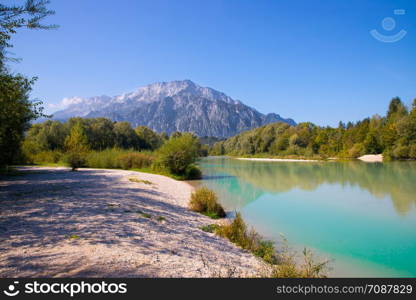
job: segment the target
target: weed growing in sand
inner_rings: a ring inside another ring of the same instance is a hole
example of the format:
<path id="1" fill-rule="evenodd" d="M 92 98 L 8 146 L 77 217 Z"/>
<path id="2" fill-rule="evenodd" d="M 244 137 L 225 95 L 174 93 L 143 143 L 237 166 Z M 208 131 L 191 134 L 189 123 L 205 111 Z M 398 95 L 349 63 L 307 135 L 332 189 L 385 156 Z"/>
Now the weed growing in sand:
<path id="1" fill-rule="evenodd" d="M 138 214 L 145 218 L 149 218 L 149 220 L 152 216 L 150 214 L 139 211 Z"/>
<path id="2" fill-rule="evenodd" d="M 138 179 L 139 178 L 129 178 L 129 181 L 132 182 L 139 183 L 143 183 L 147 185 L 152 185 L 153 183 L 151 181 Z"/>
<path id="3" fill-rule="evenodd" d="M 73 234 L 69 236 L 69 239 L 78 239 L 81 237 L 75 234 Z"/>
<path id="4" fill-rule="evenodd" d="M 219 204 L 217 195 L 211 190 L 205 187 L 203 187 L 198 189 L 191 195 L 191 199 L 189 203 L 189 208 L 193 211 L 201 213 L 214 219 L 226 217 L 226 214 L 221 204 Z"/>
<path id="5" fill-rule="evenodd" d="M 215 224 L 210 224 L 208 225 L 207 225 L 200 227 L 201 230 L 205 232 L 214 233 L 219 227 L 219 225 Z"/>
<path id="6" fill-rule="evenodd" d="M 166 220 L 163 216 L 159 216 L 158 218 L 157 216 L 157 221 L 162 222 Z"/>

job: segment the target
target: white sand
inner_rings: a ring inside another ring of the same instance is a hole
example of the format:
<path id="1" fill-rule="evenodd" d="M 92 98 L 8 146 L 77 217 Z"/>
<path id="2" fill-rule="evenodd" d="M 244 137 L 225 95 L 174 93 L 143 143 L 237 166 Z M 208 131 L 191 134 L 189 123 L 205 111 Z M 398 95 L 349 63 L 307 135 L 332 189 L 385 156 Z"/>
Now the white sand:
<path id="1" fill-rule="evenodd" d="M 364 155 L 358 158 L 358 159 L 363 161 L 366 162 L 382 162 L 383 160 L 383 156 L 382 154 L 379 154 L 375 155 Z"/>
<path id="2" fill-rule="evenodd" d="M 319 162 L 319 160 L 315 160 L 299 159 L 286 159 L 268 158 L 237 158 L 235 159 L 244 160 L 259 161 L 274 162 L 272 161 L 289 162 Z"/>
<path id="3" fill-rule="evenodd" d="M 0 199 L 1 203 L 0 220 L 0 277 L 205 277 L 243 277 L 254 276 L 265 267 L 258 259 L 229 242 L 211 233 L 203 232 L 200 227 L 214 222 L 213 220 L 188 210 L 187 206 L 192 189 L 190 185 L 163 176 L 122 170 L 82 169 L 77 172 L 71 172 L 63 168 L 39 168 L 27 167 L 23 169 L 34 173 L 21 176 L 10 177 L 6 180 L 0 181 Z M 128 181 L 131 177 L 151 181 L 151 185 Z M 151 215 L 148 219 L 138 211 Z M 161 216 L 165 220 L 157 220 Z"/>

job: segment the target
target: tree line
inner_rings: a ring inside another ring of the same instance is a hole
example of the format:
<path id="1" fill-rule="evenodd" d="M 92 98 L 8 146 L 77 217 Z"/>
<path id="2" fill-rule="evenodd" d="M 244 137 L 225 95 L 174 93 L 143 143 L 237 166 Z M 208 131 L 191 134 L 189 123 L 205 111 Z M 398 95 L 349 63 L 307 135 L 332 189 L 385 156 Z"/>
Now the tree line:
<path id="1" fill-rule="evenodd" d="M 400 99 L 396 97 L 391 100 L 386 116 L 382 117 L 378 115 L 357 122 L 339 123 L 338 127 L 321 127 L 309 122 L 300 123 L 296 127 L 283 123 L 275 123 L 241 133 L 224 141 L 215 143 L 210 150 L 210 155 L 244 155 L 248 156 L 263 155 L 278 156 L 315 157 L 323 158 L 332 157 L 355 158 L 365 154 L 383 154 L 386 159 L 416 159 L 416 98 L 409 109 Z"/>
<path id="2" fill-rule="evenodd" d="M 65 143 L 70 136 L 71 131 L 80 132 L 85 136 L 85 144 L 91 150 L 101 151 L 110 148 L 114 148 L 138 150 L 146 150 L 153 151 L 159 148 L 169 137 L 165 133 L 159 134 L 144 126 L 139 126 L 133 129 L 129 122 L 114 122 L 106 118 L 90 118 L 86 119 L 78 117 L 74 117 L 65 122 L 49 120 L 42 123 L 32 125 L 28 131 L 22 144 L 23 153 L 34 154 L 44 151 L 65 151 L 67 147 Z"/>

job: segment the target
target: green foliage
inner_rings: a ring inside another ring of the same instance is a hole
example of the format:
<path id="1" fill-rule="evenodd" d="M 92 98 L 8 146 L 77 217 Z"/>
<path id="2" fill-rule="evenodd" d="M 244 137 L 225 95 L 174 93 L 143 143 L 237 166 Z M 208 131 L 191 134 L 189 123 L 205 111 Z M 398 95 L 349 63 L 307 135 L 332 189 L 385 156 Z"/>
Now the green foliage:
<path id="1" fill-rule="evenodd" d="M 216 230 L 216 232 L 219 236 L 224 237 L 241 247 L 251 252 L 255 255 L 261 258 L 265 261 L 271 264 L 276 264 L 278 259 L 275 248 L 273 242 L 265 240 L 257 233 L 253 230 L 248 230 L 246 225 L 240 213 L 236 213 L 235 217 L 231 223 L 219 226 Z"/>
<path id="2" fill-rule="evenodd" d="M 346 125 L 340 122 L 337 128 L 325 127 L 320 127 L 310 123 L 301 123 L 296 126 L 290 126 L 284 123 L 275 123 L 241 133 L 224 141 L 217 142 L 211 147 L 210 155 L 228 155 L 269 157 L 273 156 L 284 157 L 302 157 L 323 158 L 332 157 L 355 158 L 365 154 L 374 154 L 385 153 L 387 159 L 402 159 L 413 158 L 410 150 L 416 143 L 416 102 L 409 113 L 406 107 L 398 97 L 391 100 L 386 117 L 374 116 L 355 123 L 350 122 Z"/>
<path id="3" fill-rule="evenodd" d="M 219 225 L 215 224 L 210 224 L 208 225 L 203 226 L 202 225 L 201 230 L 205 232 L 214 233 L 219 227 Z"/>
<path id="4" fill-rule="evenodd" d="M 295 260 L 296 253 L 292 253 L 288 248 L 285 240 L 282 248 L 277 251 L 273 242 L 268 240 L 264 240 L 254 229 L 248 230 L 246 225 L 240 213 L 236 213 L 234 220 L 228 224 L 216 226 L 212 230 L 220 236 L 228 239 L 237 245 L 249 251 L 266 262 L 271 265 L 271 274 L 265 274 L 266 277 L 281 278 L 313 278 L 326 277 L 326 272 L 329 261 L 328 260 L 317 262 L 314 257 L 311 251 L 306 249 L 302 252 L 303 258 L 303 263 L 299 264 Z M 209 230 L 212 228 L 204 228 Z"/>
<path id="5" fill-rule="evenodd" d="M 139 150 L 148 149 L 153 150 L 160 146 L 163 141 L 159 135 L 148 128 L 137 130 L 140 134 L 133 130 L 128 122 L 114 122 L 105 118 L 90 118 L 86 119 L 78 117 L 74 117 L 64 123 L 57 121 L 46 121 L 42 123 L 32 125 L 28 131 L 23 145 L 27 152 L 33 153 L 42 151 L 55 150 L 65 151 L 65 140 L 74 126 L 81 126 L 87 138 L 87 142 L 89 149 L 99 151 L 114 148 Z"/>
<path id="6" fill-rule="evenodd" d="M 86 163 L 86 157 L 89 150 L 87 137 L 84 129 L 80 123 L 77 123 L 71 130 L 69 136 L 66 137 L 65 142 L 65 148 L 67 152 L 66 161 L 74 172 L 77 168 L 84 166 Z"/>
<path id="7" fill-rule="evenodd" d="M 152 151 L 157 149 L 163 144 L 163 140 L 162 137 L 149 128 L 145 126 L 139 126 L 135 128 L 135 131 L 137 135 L 141 141 L 141 148 L 144 149 L 152 150 Z"/>
<path id="8" fill-rule="evenodd" d="M 2 72 L 0 74 L 0 108 L 1 112 L 0 117 L 0 167 L 12 164 L 18 155 L 21 142 L 23 138 L 25 130 L 27 130 L 31 121 L 43 115 L 42 113 L 43 109 L 41 106 L 42 102 L 29 100 L 29 94 L 35 79 L 30 79 L 26 78 L 21 75 L 13 75 Z"/>
<path id="9" fill-rule="evenodd" d="M 115 144 L 116 147 L 125 149 L 129 148 L 140 149 L 140 140 L 136 133 L 131 127 L 130 123 L 126 122 L 118 122 L 114 124 Z"/>
<path id="10" fill-rule="evenodd" d="M 160 168 L 164 169 L 173 174 L 178 175 L 186 175 L 186 169 L 195 162 L 198 156 L 199 152 L 200 145 L 198 139 L 191 134 L 187 133 L 178 136 L 174 136 L 164 143 L 162 147 L 157 151 L 156 168 Z"/>
<path id="11" fill-rule="evenodd" d="M 140 169 L 149 167 L 152 165 L 154 158 L 152 155 L 144 153 L 131 152 L 129 153 L 123 154 L 117 157 L 119 164 L 122 169 Z"/>
<path id="12" fill-rule="evenodd" d="M 187 167 L 185 171 L 185 178 L 189 180 L 194 180 L 201 179 L 202 177 L 202 173 L 201 171 L 196 165 L 192 164 L 188 166 Z"/>
<path id="13" fill-rule="evenodd" d="M 93 168 L 102 168 L 113 169 L 122 168 L 122 164 L 119 158 L 125 156 L 123 155 L 128 155 L 129 152 L 126 150 L 115 148 L 110 149 L 106 149 L 102 151 L 93 151 L 89 152 L 86 158 L 86 166 Z"/>
<path id="14" fill-rule="evenodd" d="M 147 185 L 152 185 L 153 183 L 151 181 L 138 179 L 139 178 L 129 178 L 129 181 L 132 182 L 139 183 L 143 183 Z"/>
<path id="15" fill-rule="evenodd" d="M 222 218 L 226 216 L 226 214 L 221 204 L 219 204 L 217 195 L 211 190 L 205 187 L 202 187 L 193 192 L 189 204 L 189 208 L 193 211 L 201 213 L 209 216 L 212 218 Z"/>

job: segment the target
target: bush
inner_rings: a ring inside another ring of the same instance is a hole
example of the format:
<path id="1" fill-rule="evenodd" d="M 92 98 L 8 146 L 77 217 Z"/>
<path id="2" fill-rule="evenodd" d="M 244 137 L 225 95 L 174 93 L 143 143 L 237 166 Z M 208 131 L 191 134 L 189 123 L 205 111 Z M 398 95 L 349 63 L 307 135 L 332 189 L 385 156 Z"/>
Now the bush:
<path id="1" fill-rule="evenodd" d="M 414 159 L 416 159 L 416 145 L 411 145 L 410 147 L 409 154 L 409 158 Z"/>
<path id="2" fill-rule="evenodd" d="M 186 179 L 193 180 L 197 179 L 201 179 L 202 177 L 202 173 L 200 169 L 195 165 L 192 164 L 187 167 L 185 171 L 185 175 Z"/>
<path id="3" fill-rule="evenodd" d="M 27 162 L 30 163 L 57 163 L 62 160 L 63 160 L 64 156 L 62 152 L 55 150 L 53 151 L 43 151 L 36 153 L 31 154 L 26 152 L 25 157 Z"/>
<path id="4" fill-rule="evenodd" d="M 273 267 L 272 272 L 270 277 L 277 278 L 326 278 L 326 275 L 329 261 L 327 260 L 316 262 L 312 252 L 306 248 L 302 251 L 303 261 L 300 265 L 296 263 L 295 258 L 295 253 L 291 253 L 286 249 L 279 254 L 279 263 Z"/>
<path id="5" fill-rule="evenodd" d="M 157 152 L 156 168 L 160 168 L 164 169 L 173 174 L 178 175 L 185 175 L 187 168 L 196 161 L 200 145 L 197 138 L 191 134 L 181 134 L 183 135 L 171 137 L 167 142 L 166 141 L 163 145 Z"/>
<path id="6" fill-rule="evenodd" d="M 194 192 L 191 196 L 191 200 L 190 201 L 189 206 L 192 211 L 198 212 L 211 217 L 212 218 L 222 218 L 226 216 L 226 214 L 222 206 L 218 203 L 218 199 L 215 193 L 211 190 L 205 187 L 202 187 Z"/>
<path id="7" fill-rule="evenodd" d="M 219 227 L 216 231 L 218 235 L 226 238 L 244 249 L 248 250 L 268 263 L 273 264 L 277 264 L 277 256 L 273 241 L 268 241 L 263 239 L 258 233 L 253 230 L 248 231 L 245 223 L 240 213 L 237 213 L 233 221 L 229 224 L 223 225 Z"/>
<path id="8" fill-rule="evenodd" d="M 152 164 L 154 159 L 151 155 L 143 153 L 129 153 L 125 154 L 119 155 L 117 159 L 122 169 L 133 169 L 131 168 L 140 169 L 152 166 Z"/>
<path id="9" fill-rule="evenodd" d="M 348 150 L 348 156 L 351 158 L 357 158 L 363 155 L 364 153 L 364 148 L 363 144 L 359 143 L 355 143 L 352 148 Z"/>
<path id="10" fill-rule="evenodd" d="M 89 152 L 86 158 L 86 164 L 88 167 L 95 168 L 105 168 L 112 169 L 121 168 L 120 162 L 117 158 L 121 155 L 127 153 L 127 152 L 128 151 L 115 148 L 111 149 L 107 149 L 102 151 L 95 151 Z"/>
<path id="11" fill-rule="evenodd" d="M 396 147 L 395 147 L 392 154 L 395 159 L 405 159 L 409 157 L 409 150 L 410 150 L 408 146 L 404 146 L 400 145 Z"/>

